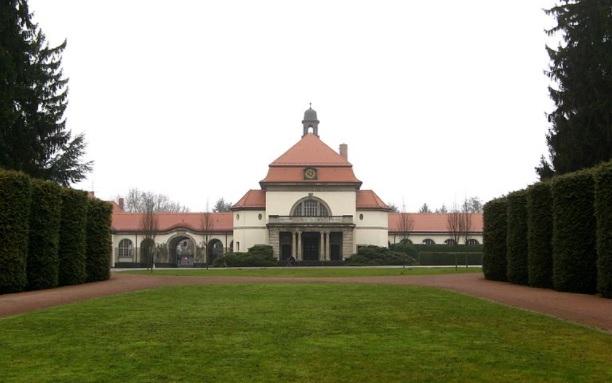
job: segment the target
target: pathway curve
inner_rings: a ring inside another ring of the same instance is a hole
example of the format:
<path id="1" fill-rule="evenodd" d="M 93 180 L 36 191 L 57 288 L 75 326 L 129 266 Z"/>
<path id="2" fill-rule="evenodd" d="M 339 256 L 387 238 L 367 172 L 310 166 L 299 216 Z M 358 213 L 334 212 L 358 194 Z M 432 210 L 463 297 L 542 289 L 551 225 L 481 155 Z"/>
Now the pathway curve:
<path id="1" fill-rule="evenodd" d="M 612 332 L 612 300 L 590 295 L 557 292 L 553 290 L 535 288 L 485 280 L 480 273 L 408 276 L 338 277 L 261 277 L 221 276 L 154 276 L 113 273 L 111 280 L 74 286 L 69 286 L 46 290 L 0 295 L 0 317 L 14 315 L 48 307 L 114 294 L 163 286 L 178 285 L 192 285 L 272 283 L 353 283 L 411 285 L 441 288 L 536 312 Z"/>

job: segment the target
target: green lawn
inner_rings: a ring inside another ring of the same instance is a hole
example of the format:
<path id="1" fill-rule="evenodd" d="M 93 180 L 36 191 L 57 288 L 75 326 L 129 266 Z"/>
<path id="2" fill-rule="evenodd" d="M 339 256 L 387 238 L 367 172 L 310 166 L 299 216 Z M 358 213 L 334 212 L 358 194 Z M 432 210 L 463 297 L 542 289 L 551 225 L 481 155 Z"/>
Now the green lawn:
<path id="1" fill-rule="evenodd" d="M 612 382 L 612 336 L 607 334 L 545 317 L 441 290 L 405 286 L 315 284 L 311 285 L 239 285 L 168 287 L 108 297 L 0 320 L 0 369 L 2 382 L 274 382 Z"/>
<path id="2" fill-rule="evenodd" d="M 342 277 L 375 276 L 423 275 L 456 273 L 477 272 L 482 272 L 480 267 L 472 267 L 470 268 L 460 267 L 456 269 L 454 267 L 434 268 L 383 268 L 361 267 L 329 267 L 325 268 L 319 267 L 306 268 L 296 267 L 290 267 L 286 268 L 261 268 L 229 269 L 223 268 L 197 269 L 172 269 L 156 270 L 152 272 L 144 270 L 134 270 L 120 271 L 122 272 L 134 274 L 182 276 L 252 276 L 263 277 L 267 276 L 282 277 Z"/>

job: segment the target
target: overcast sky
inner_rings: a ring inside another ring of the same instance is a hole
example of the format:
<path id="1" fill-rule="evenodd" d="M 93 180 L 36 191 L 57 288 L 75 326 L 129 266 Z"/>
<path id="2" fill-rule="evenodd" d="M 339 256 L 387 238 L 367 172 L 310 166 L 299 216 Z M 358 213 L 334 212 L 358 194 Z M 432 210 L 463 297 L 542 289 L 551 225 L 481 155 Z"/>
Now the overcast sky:
<path id="1" fill-rule="evenodd" d="M 474 195 L 487 200 L 537 181 L 534 169 L 541 154 L 546 153 L 545 134 L 548 128 L 545 113 L 553 108 L 547 93 L 548 80 L 543 73 L 549 61 L 544 48 L 549 39 L 544 32 L 554 21 L 543 13 L 553 0 L 319 1 L 125 1 L 29 0 L 31 11 L 53 45 L 68 39 L 63 61 L 65 74 L 71 79 L 67 125 L 74 132 L 86 132 L 87 158 L 96 161 L 88 180 L 77 185 L 109 200 L 133 187 L 163 193 L 197 211 L 221 197 L 234 202 L 266 176 L 267 165 L 301 138 L 301 121 L 310 101 L 318 114 L 320 138 L 334 149 L 343 142 L 349 145 L 349 158 L 365 189 L 373 189 L 386 201 L 413 211 L 426 202 L 433 208 Z"/>

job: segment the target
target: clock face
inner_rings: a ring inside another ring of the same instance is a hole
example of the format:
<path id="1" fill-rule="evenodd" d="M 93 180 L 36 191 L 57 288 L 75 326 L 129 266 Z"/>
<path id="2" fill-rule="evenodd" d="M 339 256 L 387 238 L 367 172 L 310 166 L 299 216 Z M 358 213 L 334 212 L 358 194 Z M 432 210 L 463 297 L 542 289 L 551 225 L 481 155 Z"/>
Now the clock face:
<path id="1" fill-rule="evenodd" d="M 317 173 L 316 169 L 312 168 L 306 168 L 304 171 L 304 178 L 308 180 L 312 180 L 316 179 L 317 175 Z"/>

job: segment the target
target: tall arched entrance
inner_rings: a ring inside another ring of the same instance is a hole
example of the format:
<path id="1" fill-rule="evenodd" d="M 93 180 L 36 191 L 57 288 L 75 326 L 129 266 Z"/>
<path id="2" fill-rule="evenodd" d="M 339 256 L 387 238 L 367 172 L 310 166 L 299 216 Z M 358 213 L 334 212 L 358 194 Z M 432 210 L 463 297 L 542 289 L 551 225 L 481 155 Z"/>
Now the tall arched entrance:
<path id="1" fill-rule="evenodd" d="M 195 250 L 195 242 L 191 237 L 187 236 L 180 236 L 180 235 L 171 239 L 168 244 L 169 257 L 171 262 L 175 262 L 177 267 L 194 267 Z"/>
<path id="2" fill-rule="evenodd" d="M 214 260 L 218 258 L 223 256 L 224 250 L 223 244 L 220 240 L 216 239 L 212 239 L 212 240 L 208 242 L 207 249 L 207 261 L 208 265 L 213 264 Z"/>

